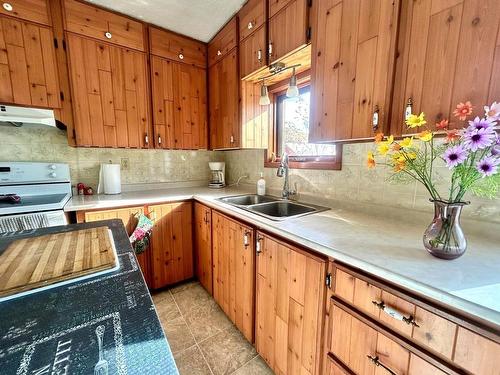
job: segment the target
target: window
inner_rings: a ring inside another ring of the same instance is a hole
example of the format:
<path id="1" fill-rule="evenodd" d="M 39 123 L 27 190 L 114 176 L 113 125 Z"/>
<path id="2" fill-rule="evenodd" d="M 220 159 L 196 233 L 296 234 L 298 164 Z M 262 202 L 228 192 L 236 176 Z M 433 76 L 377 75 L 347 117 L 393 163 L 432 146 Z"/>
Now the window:
<path id="1" fill-rule="evenodd" d="M 266 155 L 266 166 L 273 167 L 279 163 L 279 159 L 284 152 L 288 153 L 291 168 L 318 169 L 340 169 L 341 151 L 341 146 L 329 144 L 317 144 L 308 142 L 309 134 L 310 92 L 310 87 L 307 83 L 300 88 L 298 97 L 290 98 L 286 97 L 286 84 L 269 91 L 273 94 L 273 102 L 275 118 L 274 125 L 274 142 L 270 142 L 271 144 Z"/>

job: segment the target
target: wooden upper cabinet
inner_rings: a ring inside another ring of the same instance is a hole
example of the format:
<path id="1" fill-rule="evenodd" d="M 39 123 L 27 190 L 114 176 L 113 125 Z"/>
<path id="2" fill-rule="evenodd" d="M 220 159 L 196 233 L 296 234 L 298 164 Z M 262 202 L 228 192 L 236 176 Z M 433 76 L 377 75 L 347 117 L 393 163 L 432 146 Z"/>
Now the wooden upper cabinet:
<path id="1" fill-rule="evenodd" d="M 255 275 L 255 257 L 254 234 L 253 229 L 214 211 L 212 217 L 213 275 L 213 294 L 214 298 L 226 314 L 247 339 L 248 341 L 253 342 L 254 334 L 254 297 Z"/>
<path id="2" fill-rule="evenodd" d="M 271 120 L 271 106 L 263 106 L 259 104 L 261 84 L 252 82 L 241 81 L 241 133 L 241 148 L 256 148 L 267 149 L 268 145 Z"/>
<path id="3" fill-rule="evenodd" d="M 155 136 L 155 144 L 156 148 L 175 149 L 206 149 L 208 141 L 207 118 L 206 70 L 196 66 L 179 63 L 152 55 L 151 63 L 152 79 L 153 121 Z"/>
<path id="4" fill-rule="evenodd" d="M 175 61 L 197 66 L 205 69 L 207 65 L 207 46 L 205 43 L 194 40 L 184 36 L 154 27 L 150 26 L 149 28 L 150 44 L 150 53 L 154 55 Z"/>
<path id="5" fill-rule="evenodd" d="M 233 17 L 217 34 L 209 43 L 208 48 L 208 61 L 209 67 L 222 59 L 232 51 L 238 44 L 238 37 L 237 18 Z"/>
<path id="6" fill-rule="evenodd" d="M 46 0 L 7 0 L 5 1 L 0 1 L 1 4 L 0 9 L 0 14 L 2 14 L 45 25 L 50 25 L 51 23 L 50 17 Z"/>
<path id="7" fill-rule="evenodd" d="M 308 26 L 309 8 L 307 0 L 295 0 L 291 1 L 279 1 L 274 3 L 279 3 L 279 10 L 272 14 L 272 0 L 270 4 L 269 23 L 269 42 L 268 47 L 269 63 L 272 63 L 307 45 L 308 41 Z M 323 4 L 323 1 L 316 2 Z"/>
<path id="8" fill-rule="evenodd" d="M 60 108 L 60 95 L 58 75 L 56 65 L 53 33 L 51 29 L 46 27 L 8 17 L 0 16 L 0 102 L 48 108 Z"/>
<path id="9" fill-rule="evenodd" d="M 259 247 L 259 252 L 257 257 L 256 306 L 256 348 L 258 352 L 276 374 L 305 374 L 318 375 L 320 364 L 321 335 L 323 323 L 323 310 L 325 294 L 326 263 L 323 259 L 316 257 L 267 235 L 257 231 L 257 243 Z"/>
<path id="10" fill-rule="evenodd" d="M 193 249 L 192 238 L 192 202 L 179 202 L 175 203 L 153 205 L 148 207 L 149 217 L 154 220 L 153 233 L 151 237 L 152 255 L 152 285 L 154 289 L 159 288 L 185 280 L 192 278 L 194 274 Z"/>
<path id="11" fill-rule="evenodd" d="M 210 135 L 210 148 L 214 149 L 237 148 L 241 146 L 240 137 L 241 130 L 240 127 L 239 83 L 238 70 L 238 58 L 237 49 L 233 49 L 232 52 L 216 64 L 209 67 L 208 81 L 209 85 L 209 113 Z"/>
<path id="12" fill-rule="evenodd" d="M 240 77 L 243 78 L 267 66 L 266 40 L 265 27 L 262 27 L 253 33 L 247 38 L 240 42 L 239 48 L 240 56 L 239 54 L 240 68 Z"/>
<path id="13" fill-rule="evenodd" d="M 400 39 L 398 48 L 400 53 L 396 75 L 392 122 L 392 131 L 401 134 L 409 131 L 404 124 L 405 107 L 411 97 L 413 113 L 426 112 L 428 124 L 432 125 L 444 118 L 454 119 L 452 113 L 458 103 L 470 100 L 479 114 L 483 105 L 500 100 L 500 36 L 498 32 L 500 21 L 500 2 L 496 0 L 467 0 L 445 1 L 418 0 L 402 2 Z"/>
<path id="14" fill-rule="evenodd" d="M 241 41 L 248 37 L 261 27 L 265 26 L 266 20 L 266 0 L 249 0 L 241 9 L 238 13 L 239 21 L 239 40 Z"/>
<path id="15" fill-rule="evenodd" d="M 124 16 L 89 5 L 76 0 L 64 0 L 65 18 L 65 29 L 68 31 L 126 47 L 142 51 L 145 51 L 145 36 L 143 23 Z"/>
<path id="16" fill-rule="evenodd" d="M 194 206 L 194 250 L 195 254 L 196 274 L 202 286 L 211 294 L 213 294 L 212 273 L 213 264 L 212 263 L 212 212 L 210 208 L 195 201 Z"/>
<path id="17" fill-rule="evenodd" d="M 355 0 L 333 1 L 313 1 L 312 14 L 313 25 L 311 87 L 311 109 L 310 142 L 337 141 L 372 137 L 376 132 L 387 129 L 395 60 L 395 52 L 399 7 L 399 1 L 369 1 Z M 374 113 L 378 113 L 378 125 L 373 124 Z"/>
<path id="18" fill-rule="evenodd" d="M 273 17 L 276 14 L 282 9 L 290 4 L 296 0 L 269 0 L 268 6 L 268 10 L 269 18 Z"/>
<path id="19" fill-rule="evenodd" d="M 149 103 L 147 64 L 146 54 L 86 38 L 70 33 L 68 37 L 70 74 L 75 122 L 76 142 L 78 146 L 141 148 L 149 148 Z"/>

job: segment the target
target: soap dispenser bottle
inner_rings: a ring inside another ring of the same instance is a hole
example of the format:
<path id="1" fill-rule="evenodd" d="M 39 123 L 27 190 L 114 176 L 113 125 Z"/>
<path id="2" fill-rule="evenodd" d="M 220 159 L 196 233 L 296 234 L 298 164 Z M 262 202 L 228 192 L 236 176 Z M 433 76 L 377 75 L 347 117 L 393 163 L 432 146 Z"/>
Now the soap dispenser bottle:
<path id="1" fill-rule="evenodd" d="M 266 186 L 266 182 L 263 176 L 263 171 L 262 173 L 261 171 L 259 180 L 257 182 L 257 195 L 263 196 L 264 194 L 265 196 Z"/>

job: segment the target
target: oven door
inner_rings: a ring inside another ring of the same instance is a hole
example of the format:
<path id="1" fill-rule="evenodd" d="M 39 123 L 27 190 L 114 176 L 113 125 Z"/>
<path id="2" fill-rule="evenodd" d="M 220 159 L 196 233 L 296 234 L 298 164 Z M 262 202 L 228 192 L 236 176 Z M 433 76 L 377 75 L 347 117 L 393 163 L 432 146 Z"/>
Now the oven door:
<path id="1" fill-rule="evenodd" d="M 25 213 L 16 215 L 0 216 L 0 233 L 13 232 L 25 230 L 29 230 L 60 225 L 66 225 L 68 222 L 66 215 L 63 210 L 56 210 L 54 211 L 49 211 L 30 213 Z"/>

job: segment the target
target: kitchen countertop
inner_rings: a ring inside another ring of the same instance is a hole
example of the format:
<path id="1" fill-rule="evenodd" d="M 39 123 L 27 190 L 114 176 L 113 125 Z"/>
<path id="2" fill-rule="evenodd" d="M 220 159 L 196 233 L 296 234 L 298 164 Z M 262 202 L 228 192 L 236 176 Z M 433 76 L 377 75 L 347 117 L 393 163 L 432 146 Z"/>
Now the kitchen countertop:
<path id="1" fill-rule="evenodd" d="M 217 190 L 201 187 L 134 191 L 117 195 L 76 197 L 72 198 L 65 207 L 66 211 L 102 209 L 193 199 L 227 214 L 235 215 L 248 223 L 378 277 L 441 304 L 445 304 L 490 326 L 500 329 L 500 230 L 493 225 L 493 230 L 479 231 L 477 224 L 462 223 L 468 242 L 468 249 L 462 257 L 452 261 L 441 260 L 428 254 L 422 243 L 423 232 L 431 220 L 431 215 L 420 215 L 401 210 L 398 216 L 387 215 L 388 210 L 383 208 L 378 213 L 374 210 L 352 209 L 344 204 L 332 205 L 330 210 L 306 216 L 279 221 L 273 221 L 222 202 L 216 199 L 225 196 L 241 194 L 255 191 L 244 188 L 228 188 Z M 308 203 L 326 204 L 322 201 Z"/>
<path id="2" fill-rule="evenodd" d="M 118 220 L 56 227 L 0 235 L 0 252 L 14 239 L 106 225 L 111 229 L 116 246 L 120 270 L 9 300 L 0 303 L 0 373 L 5 374 L 53 374 L 57 373 L 80 374 L 92 374 L 99 359 L 96 329 L 104 330 L 103 340 L 104 358 L 107 362 L 109 374 L 141 374 L 145 373 L 174 375 L 178 373 L 172 354 L 163 332 L 156 312 L 122 223 Z"/>

